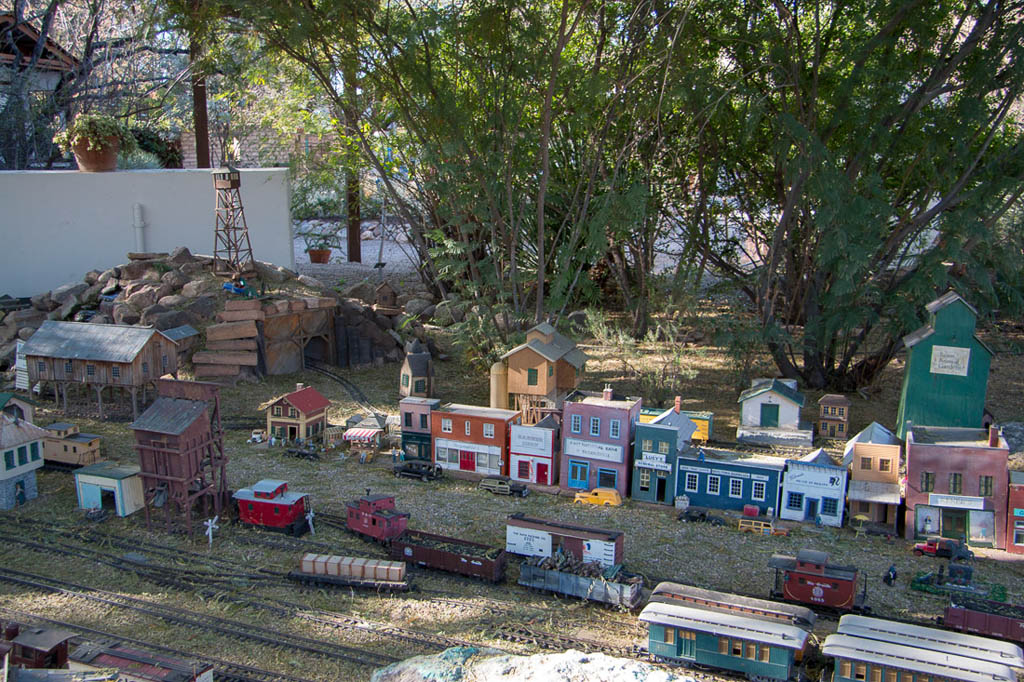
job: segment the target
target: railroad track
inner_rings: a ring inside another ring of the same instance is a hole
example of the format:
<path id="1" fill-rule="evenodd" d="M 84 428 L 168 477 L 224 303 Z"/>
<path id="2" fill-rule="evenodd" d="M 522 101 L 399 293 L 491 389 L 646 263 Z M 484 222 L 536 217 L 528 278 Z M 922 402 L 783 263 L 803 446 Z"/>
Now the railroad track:
<path id="1" fill-rule="evenodd" d="M 380 414 L 370 405 L 368 397 L 365 394 L 355 383 L 338 373 L 335 367 L 321 362 L 305 359 L 306 369 L 327 377 L 339 384 L 346 390 L 355 402 L 375 416 Z"/>
<path id="2" fill-rule="evenodd" d="M 314 682 L 304 678 L 245 665 L 210 656 L 177 649 L 140 639 L 109 632 L 18 610 L 0 607 L 0 614 L 23 623 L 44 624 L 101 640 L 105 643 L 130 645 L 151 651 L 214 666 L 217 682 Z"/>
<path id="3" fill-rule="evenodd" d="M 150 601 L 97 589 L 58 579 L 35 575 L 8 568 L 0 568 L 0 581 L 131 611 L 183 627 L 217 633 L 238 640 L 253 642 L 276 649 L 286 649 L 376 669 L 403 659 L 387 654 L 357 649 L 353 647 L 278 631 L 260 626 L 184 609 L 178 605 L 168 606 Z"/>

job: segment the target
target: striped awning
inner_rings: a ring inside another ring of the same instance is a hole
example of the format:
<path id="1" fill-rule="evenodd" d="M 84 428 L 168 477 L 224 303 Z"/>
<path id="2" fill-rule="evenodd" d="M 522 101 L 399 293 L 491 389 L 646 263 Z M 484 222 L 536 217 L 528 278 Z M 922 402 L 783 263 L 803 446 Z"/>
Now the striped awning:
<path id="1" fill-rule="evenodd" d="M 343 439 L 347 441 L 355 440 L 359 440 L 363 441 L 367 440 L 371 440 L 378 435 L 382 433 L 382 429 L 366 428 L 353 428 L 347 430 L 344 434 Z"/>

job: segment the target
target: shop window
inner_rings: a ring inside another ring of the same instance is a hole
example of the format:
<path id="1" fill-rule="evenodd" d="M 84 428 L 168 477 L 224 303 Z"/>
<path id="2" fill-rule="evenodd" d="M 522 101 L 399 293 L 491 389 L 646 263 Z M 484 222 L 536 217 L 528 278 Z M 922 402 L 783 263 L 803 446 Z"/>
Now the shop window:
<path id="1" fill-rule="evenodd" d="M 650 490 L 650 486 L 651 474 L 649 469 L 645 468 L 639 468 L 639 490 L 646 492 Z"/>
<path id="2" fill-rule="evenodd" d="M 733 498 L 740 498 L 743 494 L 743 483 L 742 479 L 731 478 L 729 482 L 729 496 Z"/>
<path id="3" fill-rule="evenodd" d="M 617 487 L 617 471 L 610 469 L 604 469 L 598 468 L 598 487 L 602 487 L 613 488 Z"/>
<path id="4" fill-rule="evenodd" d="M 1019 520 L 1015 521 L 1014 528 L 1013 544 L 1020 545 L 1024 545 L 1024 521 Z"/>
<path id="5" fill-rule="evenodd" d="M 615 439 L 620 438 L 621 420 L 617 419 L 610 420 L 609 433 L 610 438 Z"/>
<path id="6" fill-rule="evenodd" d="M 493 439 L 495 432 L 494 424 L 489 423 L 485 423 L 483 426 L 483 434 L 484 438 Z"/>
<path id="7" fill-rule="evenodd" d="M 949 477 L 949 494 L 959 495 L 962 494 L 962 473 L 951 473 Z"/>
<path id="8" fill-rule="evenodd" d="M 935 484 L 935 473 L 926 471 L 921 473 L 921 492 L 933 492 Z"/>
<path id="9" fill-rule="evenodd" d="M 528 386 L 538 386 L 538 373 L 537 369 L 533 368 L 529 368 L 527 371 L 527 382 Z"/>
<path id="10" fill-rule="evenodd" d="M 499 471 L 501 464 L 500 456 L 497 454 L 489 454 L 489 466 L 491 470 Z"/>
<path id="11" fill-rule="evenodd" d="M 572 414 L 570 422 L 570 431 L 573 433 L 578 434 L 582 432 L 582 416 L 578 414 Z"/>
<path id="12" fill-rule="evenodd" d="M 789 492 L 787 498 L 787 509 L 799 511 L 803 509 L 804 495 L 803 493 L 793 492 Z"/>
<path id="13" fill-rule="evenodd" d="M 986 497 L 991 497 L 993 494 L 993 476 L 979 476 L 979 496 Z"/>
<path id="14" fill-rule="evenodd" d="M 685 488 L 686 492 L 698 492 L 699 477 L 698 473 L 688 472 L 687 471 L 685 481 Z"/>
<path id="15" fill-rule="evenodd" d="M 861 465 L 860 467 L 862 471 L 868 471 L 872 470 L 872 457 L 861 457 Z"/>
<path id="16" fill-rule="evenodd" d="M 821 514 L 828 516 L 836 516 L 838 511 L 838 500 L 835 498 L 822 498 L 821 503 Z"/>
<path id="17" fill-rule="evenodd" d="M 600 417 L 590 417 L 589 435 L 593 437 L 599 437 L 601 432 L 600 421 Z"/>
<path id="18" fill-rule="evenodd" d="M 452 419 L 443 418 L 441 421 L 441 431 L 445 433 L 452 433 Z"/>
<path id="19" fill-rule="evenodd" d="M 763 481 L 752 481 L 752 499 L 756 501 L 765 501 L 766 495 L 766 483 Z"/>
<path id="20" fill-rule="evenodd" d="M 488 468 L 488 455 L 485 453 L 476 453 L 476 466 L 478 470 Z"/>
<path id="21" fill-rule="evenodd" d="M 530 480 L 530 460 L 520 460 L 518 464 L 518 478 L 525 480 Z"/>
<path id="22" fill-rule="evenodd" d="M 720 495 L 720 477 L 716 475 L 709 475 L 707 483 L 707 493 L 711 495 Z"/>

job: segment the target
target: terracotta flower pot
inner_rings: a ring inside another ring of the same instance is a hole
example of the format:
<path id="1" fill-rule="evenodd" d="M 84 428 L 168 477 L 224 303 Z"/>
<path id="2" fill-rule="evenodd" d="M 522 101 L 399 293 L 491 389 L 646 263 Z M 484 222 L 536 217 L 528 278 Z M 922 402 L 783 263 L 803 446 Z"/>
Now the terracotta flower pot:
<path id="1" fill-rule="evenodd" d="M 308 253 L 310 258 L 310 263 L 327 264 L 329 261 L 331 250 L 329 249 L 308 249 Z"/>
<path id="2" fill-rule="evenodd" d="M 104 145 L 97 149 L 88 149 L 88 141 L 81 141 L 72 147 L 73 152 L 80 171 L 87 172 L 104 172 L 116 170 L 118 153 L 120 145 L 119 139 L 115 136 L 110 136 Z"/>

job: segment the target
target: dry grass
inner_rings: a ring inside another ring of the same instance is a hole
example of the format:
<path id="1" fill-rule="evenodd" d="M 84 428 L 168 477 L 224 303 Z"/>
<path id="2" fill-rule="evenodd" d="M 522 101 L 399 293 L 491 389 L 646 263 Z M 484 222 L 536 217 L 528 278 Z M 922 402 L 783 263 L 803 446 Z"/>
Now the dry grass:
<path id="1" fill-rule="evenodd" d="M 652 577 L 669 578 L 709 588 L 766 596 L 773 573 L 765 566 L 772 552 L 793 553 L 804 546 L 827 550 L 837 562 L 859 566 L 869 578 L 868 599 L 880 615 L 935 617 L 943 608 L 943 600 L 907 589 L 907 580 L 917 571 L 937 568 L 937 561 L 912 556 L 906 541 L 877 538 L 855 539 L 851 531 L 800 526 L 788 537 L 757 537 L 722 528 L 676 522 L 672 511 L 629 502 L 622 508 L 578 508 L 564 498 L 535 494 L 524 499 L 494 496 L 478 491 L 473 483 L 449 478 L 430 484 L 392 477 L 387 457 L 365 464 L 328 457 L 318 463 L 289 458 L 277 450 L 261 450 L 246 444 L 248 428 L 227 432 L 230 486 L 235 489 L 269 476 L 288 480 L 292 489 L 311 493 L 315 509 L 340 513 L 344 502 L 370 490 L 396 494 L 399 507 L 412 513 L 411 527 L 497 545 L 504 543 L 504 517 L 512 511 L 626 531 L 626 567 Z M 608 642 L 634 642 L 645 635 L 632 615 L 530 592 L 514 586 L 515 567 L 507 584 L 494 586 L 420 571 L 415 576 L 423 592 L 396 597 L 323 590 L 298 591 L 290 586 L 251 586 L 238 588 L 243 592 L 300 602 L 306 605 L 508 649 L 518 649 L 489 635 L 500 623 L 519 620 L 560 633 Z M 0 604 L 285 672 L 324 680 L 366 679 L 367 670 L 179 628 L 77 600 L 29 592 L 0 583 Z M 406 656 L 424 653 L 424 648 L 359 632 L 320 628 L 298 619 L 284 619 L 217 600 L 170 592 L 123 572 L 88 561 L 73 561 L 8 545 L 0 548 L 0 562 L 11 568 L 74 580 L 81 583 L 351 645 Z M 717 347 L 690 350 L 697 375 L 684 396 L 687 406 L 714 411 L 716 436 L 730 440 L 737 424 L 736 392 L 726 354 Z M 270 378 L 261 384 L 226 388 L 221 392 L 224 416 L 255 416 L 257 404 L 292 389 L 297 380 L 315 386 L 333 401 L 330 417 L 336 424 L 360 410 L 341 387 L 310 373 Z M 78 513 L 71 475 L 43 471 L 39 476 L 40 497 L 20 511 L 43 520 L 92 528 Z M 282 570 L 291 567 L 299 553 L 265 549 L 243 542 L 254 531 L 225 525 L 215 541 L 213 556 L 231 559 L 247 571 L 260 567 Z M 1023 420 L 1021 356 L 1003 352 L 994 359 L 988 398 L 1002 420 Z M 895 363 L 870 390 L 870 400 L 851 395 L 854 430 L 873 420 L 892 425 L 903 368 Z M 454 360 L 436 365 L 438 396 L 461 402 L 485 404 L 488 396 L 487 377 Z M 398 365 L 345 373 L 363 389 L 377 410 L 396 412 Z M 192 539 L 147 531 L 141 512 L 127 519 L 111 519 L 98 528 L 104 532 L 206 552 L 205 537 Z M 598 389 L 606 382 L 629 394 L 615 349 L 590 345 L 585 388 Z M 1021 565 L 1002 552 L 977 562 L 977 577 L 1007 585 L 1011 600 L 1024 601 Z M 103 434 L 106 458 L 127 462 L 134 459 L 127 422 L 75 419 L 83 430 Z M 315 539 L 333 544 L 339 554 L 384 557 L 380 549 L 337 530 L 321 528 Z M 879 577 L 894 562 L 901 577 L 897 587 L 884 587 Z M 992 333 L 985 339 L 1004 348 L 1019 347 L 1018 339 Z M 42 407 L 39 423 L 64 419 L 49 404 Z M 7 532 L 33 535 L 31 528 L 7 523 Z M 451 593 L 459 603 L 437 599 L 437 590 Z M 820 396 L 808 394 L 809 410 Z"/>

